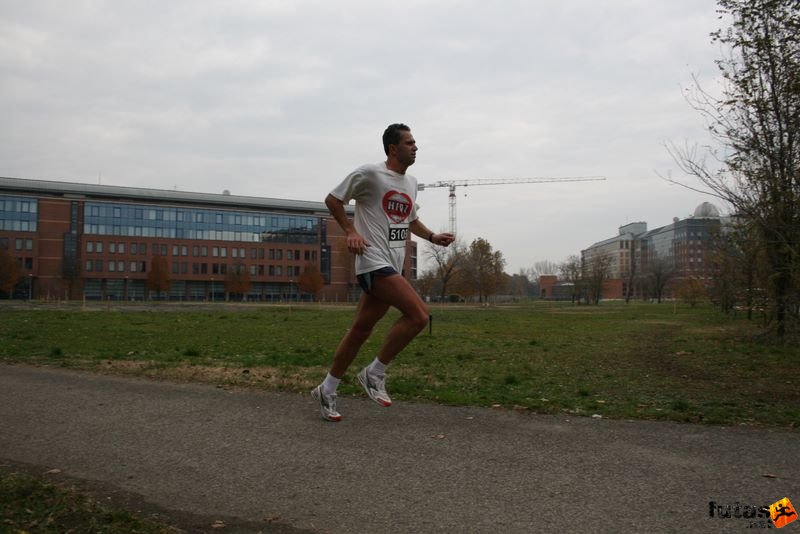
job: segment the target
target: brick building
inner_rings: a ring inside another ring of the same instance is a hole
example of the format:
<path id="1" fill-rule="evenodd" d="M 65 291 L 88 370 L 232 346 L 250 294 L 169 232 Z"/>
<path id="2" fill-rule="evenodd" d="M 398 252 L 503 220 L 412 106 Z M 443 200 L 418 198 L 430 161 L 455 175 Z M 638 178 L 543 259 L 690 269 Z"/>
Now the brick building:
<path id="1" fill-rule="evenodd" d="M 145 282 L 155 262 L 166 263 L 170 288 L 156 296 L 173 300 L 220 300 L 229 298 L 234 277 L 247 279 L 245 299 L 262 301 L 303 300 L 312 298 L 300 290 L 297 282 L 307 269 L 320 271 L 325 284 L 318 298 L 337 301 L 354 300 L 360 292 L 354 277 L 352 256 L 346 249 L 344 235 L 322 202 L 315 202 L 72 183 L 0 177 L 0 245 L 16 259 L 22 274 L 14 296 L 39 298 L 138 299 L 149 297 Z M 408 241 L 405 271 L 408 278 L 416 278 L 416 242 Z"/>

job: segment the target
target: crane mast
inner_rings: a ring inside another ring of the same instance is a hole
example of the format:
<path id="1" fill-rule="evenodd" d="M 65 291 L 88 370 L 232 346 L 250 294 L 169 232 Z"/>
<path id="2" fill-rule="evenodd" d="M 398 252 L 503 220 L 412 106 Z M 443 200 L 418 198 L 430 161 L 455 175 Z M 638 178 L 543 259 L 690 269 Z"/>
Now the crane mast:
<path id="1" fill-rule="evenodd" d="M 537 183 L 581 182 L 590 181 L 604 181 L 606 177 L 598 176 L 582 176 L 580 177 L 535 178 L 505 179 L 454 180 L 444 180 L 426 184 L 418 184 L 418 190 L 422 191 L 429 188 L 447 187 L 449 191 L 449 231 L 455 235 L 456 231 L 456 187 L 499 185 Z"/>

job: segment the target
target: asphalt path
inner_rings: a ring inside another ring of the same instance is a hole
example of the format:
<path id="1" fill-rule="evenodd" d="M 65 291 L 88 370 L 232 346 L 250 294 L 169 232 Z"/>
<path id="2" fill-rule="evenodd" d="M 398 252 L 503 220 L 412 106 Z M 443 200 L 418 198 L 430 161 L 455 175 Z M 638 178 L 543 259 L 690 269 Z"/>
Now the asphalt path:
<path id="1" fill-rule="evenodd" d="M 800 433 L 789 431 L 529 414 L 503 410 L 398 402 L 386 410 L 363 397 L 339 398 L 342 423 L 323 422 L 310 396 L 126 378 L 55 369 L 0 365 L 0 468 L 22 469 L 78 485 L 96 495 L 171 521 L 188 532 L 475 533 L 588 532 L 733 532 L 759 525 L 760 518 L 718 517 L 729 510 L 734 516 L 788 497 L 797 507 L 800 503 Z M 800 521 L 784 528 L 800 532 Z"/>

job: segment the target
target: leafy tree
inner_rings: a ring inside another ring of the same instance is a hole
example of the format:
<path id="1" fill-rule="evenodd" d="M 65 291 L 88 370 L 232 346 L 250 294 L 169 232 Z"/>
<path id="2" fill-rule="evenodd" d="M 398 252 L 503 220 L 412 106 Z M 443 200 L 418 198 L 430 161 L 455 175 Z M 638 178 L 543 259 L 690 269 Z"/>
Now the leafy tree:
<path id="1" fill-rule="evenodd" d="M 505 261 L 500 251 L 494 251 L 490 243 L 482 238 L 477 238 L 470 245 L 464 255 L 464 260 L 461 271 L 464 280 L 468 284 L 465 293 L 473 295 L 477 295 L 480 302 L 486 302 L 489 296 L 494 295 L 502 286 L 504 279 L 504 271 Z"/>
<path id="2" fill-rule="evenodd" d="M 6 293 L 10 299 L 12 297 L 13 290 L 20 278 L 20 269 L 17 261 L 4 247 L 0 246 L 0 292 Z"/>
<path id="3" fill-rule="evenodd" d="M 686 278 L 679 283 L 677 290 L 678 296 L 686 303 L 693 307 L 702 302 L 706 296 L 706 291 L 702 282 L 695 278 Z"/>
<path id="4" fill-rule="evenodd" d="M 166 258 L 162 256 L 154 256 L 151 262 L 150 269 L 146 276 L 145 285 L 148 291 L 154 291 L 160 294 L 161 292 L 168 291 L 171 285 L 171 281 L 170 276 L 168 262 Z"/>
<path id="5" fill-rule="evenodd" d="M 519 273 L 510 276 L 508 280 L 508 288 L 511 294 L 515 297 L 532 297 L 535 293 L 535 286 L 523 269 L 521 269 Z"/>
<path id="6" fill-rule="evenodd" d="M 720 164 L 716 170 L 706 166 L 705 155 L 692 148 L 678 149 L 672 146 L 671 151 L 682 170 L 700 180 L 703 192 L 709 192 L 732 205 L 736 213 L 755 224 L 772 270 L 771 292 L 775 302 L 775 330 L 779 338 L 784 338 L 788 319 L 797 319 L 800 228 L 800 84 L 800 3 L 796 0 L 718 0 L 720 12 L 731 25 L 711 34 L 713 42 L 722 46 L 728 54 L 716 62 L 723 78 L 722 96 L 717 98 L 702 90 L 697 82 L 689 100 L 707 121 L 710 133 L 723 148 L 709 148 L 710 156 Z"/>
<path id="7" fill-rule="evenodd" d="M 318 267 L 315 263 L 307 263 L 305 266 L 303 271 L 298 279 L 298 287 L 305 292 L 317 296 L 324 286 L 324 279 Z"/>
<path id="8" fill-rule="evenodd" d="M 231 294 L 238 295 L 243 299 L 246 294 L 250 291 L 251 281 L 250 276 L 245 264 L 233 264 L 228 272 L 225 281 L 226 298 Z"/>

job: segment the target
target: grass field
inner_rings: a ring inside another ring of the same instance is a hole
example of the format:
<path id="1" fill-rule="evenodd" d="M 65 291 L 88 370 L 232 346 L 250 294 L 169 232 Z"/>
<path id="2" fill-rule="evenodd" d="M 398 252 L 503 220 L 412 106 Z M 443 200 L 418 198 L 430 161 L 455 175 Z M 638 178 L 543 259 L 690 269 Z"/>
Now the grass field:
<path id="1" fill-rule="evenodd" d="M 394 399 L 495 407 L 523 411 L 639 419 L 658 419 L 719 424 L 745 424 L 790 428 L 800 422 L 800 354 L 797 348 L 765 344 L 751 340 L 757 326 L 742 318 L 730 318 L 709 307 L 692 308 L 680 304 L 604 303 L 597 307 L 539 303 L 484 308 L 468 307 L 432 307 L 433 333 L 425 331 L 403 352 L 390 369 L 388 387 Z M 333 350 L 352 320 L 353 307 L 312 305 L 296 307 L 230 306 L 219 303 L 215 306 L 156 306 L 148 309 L 95 307 L 58 309 L 44 304 L 0 309 L 0 361 L 58 366 L 229 385 L 307 392 L 325 376 Z M 396 316 L 390 312 L 367 342 L 339 394 L 361 394 L 354 377 L 355 372 L 374 357 L 384 334 Z"/>

